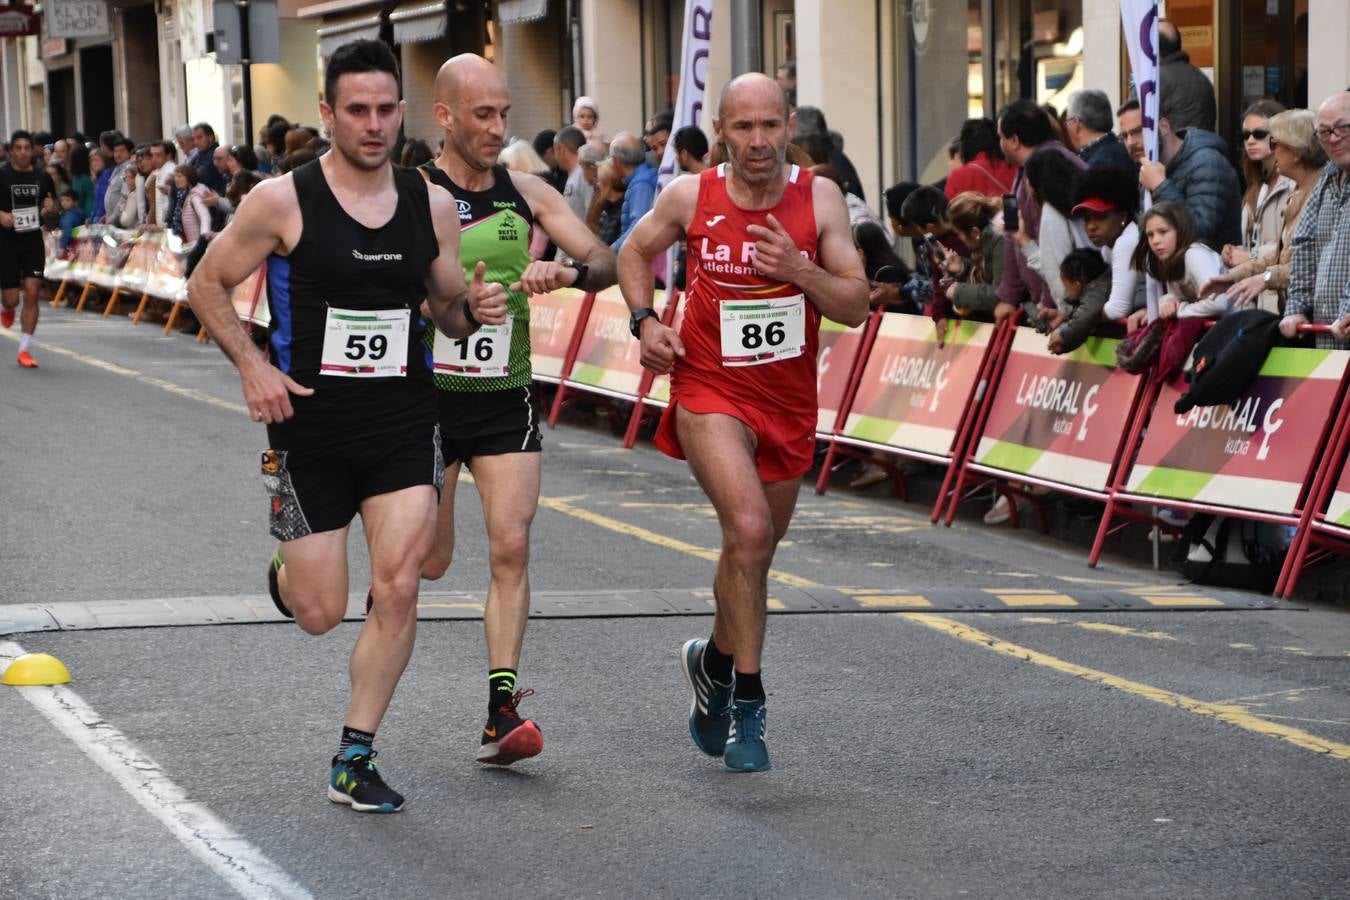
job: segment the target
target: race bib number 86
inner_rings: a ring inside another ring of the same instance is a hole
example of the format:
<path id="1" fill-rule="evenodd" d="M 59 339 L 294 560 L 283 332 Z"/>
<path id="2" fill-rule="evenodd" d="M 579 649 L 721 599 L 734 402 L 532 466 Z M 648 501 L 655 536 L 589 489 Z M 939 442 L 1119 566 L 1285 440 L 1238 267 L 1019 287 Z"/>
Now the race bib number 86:
<path id="1" fill-rule="evenodd" d="M 406 309 L 357 311 L 328 307 L 320 370 L 322 374 L 341 377 L 396 377 L 406 375 L 407 370 L 410 311 Z"/>
<path id="2" fill-rule="evenodd" d="M 763 300 L 721 300 L 720 305 L 722 364 L 728 367 L 754 366 L 797 357 L 806 350 L 805 321 L 805 299 L 801 294 L 794 297 Z"/>

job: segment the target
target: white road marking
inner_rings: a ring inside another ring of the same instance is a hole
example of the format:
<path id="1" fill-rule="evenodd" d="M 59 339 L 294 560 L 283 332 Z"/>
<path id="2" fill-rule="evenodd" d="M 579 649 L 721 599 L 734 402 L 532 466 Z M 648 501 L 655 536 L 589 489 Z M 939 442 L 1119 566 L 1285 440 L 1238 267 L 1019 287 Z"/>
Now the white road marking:
<path id="1" fill-rule="evenodd" d="M 264 854 L 200 804 L 193 802 L 156 764 L 66 685 L 14 688 L 165 827 L 180 842 L 242 896 L 249 898 L 309 898 L 313 897 Z M 16 642 L 0 641 L 0 662 L 7 664 L 26 651 Z"/>

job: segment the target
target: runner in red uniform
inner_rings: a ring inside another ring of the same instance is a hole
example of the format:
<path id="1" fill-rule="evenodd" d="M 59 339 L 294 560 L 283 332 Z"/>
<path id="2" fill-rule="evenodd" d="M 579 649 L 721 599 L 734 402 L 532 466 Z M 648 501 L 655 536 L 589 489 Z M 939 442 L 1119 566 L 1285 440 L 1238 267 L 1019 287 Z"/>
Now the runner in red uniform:
<path id="1" fill-rule="evenodd" d="M 816 362 L 820 316 L 851 326 L 862 323 L 868 312 L 868 287 L 851 234 L 839 187 L 786 164 L 788 107 L 781 88 L 764 74 L 749 74 L 734 79 L 723 89 L 714 126 L 729 155 L 727 165 L 673 181 L 632 233 L 620 253 L 620 285 L 632 312 L 632 332 L 642 341 L 642 364 L 657 374 L 672 372 L 672 397 L 656 438 L 661 450 L 685 459 L 719 515 L 723 543 L 714 583 L 716 606 L 712 638 L 688 640 L 681 649 L 681 663 L 693 694 L 688 723 L 695 745 L 734 771 L 764 771 L 771 766 L 764 741 L 765 708 L 760 666 L 764 635 L 768 572 L 776 546 L 789 525 L 802 475 L 811 467 L 817 409 Z M 664 326 L 653 313 L 651 262 L 682 236 L 688 237 L 689 301 L 681 333 Z"/>

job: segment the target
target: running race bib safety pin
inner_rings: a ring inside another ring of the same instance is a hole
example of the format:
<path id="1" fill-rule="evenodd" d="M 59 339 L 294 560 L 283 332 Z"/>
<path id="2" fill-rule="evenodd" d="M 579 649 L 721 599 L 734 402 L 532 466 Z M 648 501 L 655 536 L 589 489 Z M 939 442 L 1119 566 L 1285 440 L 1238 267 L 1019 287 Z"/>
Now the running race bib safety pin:
<path id="1" fill-rule="evenodd" d="M 401 377 L 407 374 L 410 310 L 400 309 L 357 311 L 328 307 L 320 369 L 321 374 L 342 377 Z"/>
<path id="2" fill-rule="evenodd" d="M 474 334 L 455 340 L 436 330 L 433 347 L 434 367 L 437 372 L 472 378 L 496 378 L 508 375 L 513 328 L 513 319 L 509 318 L 501 325 L 482 325 Z"/>
<path id="3" fill-rule="evenodd" d="M 720 300 L 722 364 L 727 367 L 739 367 L 759 365 L 797 357 L 806 350 L 805 321 L 805 298 L 800 294 L 792 297 L 761 300 Z"/>

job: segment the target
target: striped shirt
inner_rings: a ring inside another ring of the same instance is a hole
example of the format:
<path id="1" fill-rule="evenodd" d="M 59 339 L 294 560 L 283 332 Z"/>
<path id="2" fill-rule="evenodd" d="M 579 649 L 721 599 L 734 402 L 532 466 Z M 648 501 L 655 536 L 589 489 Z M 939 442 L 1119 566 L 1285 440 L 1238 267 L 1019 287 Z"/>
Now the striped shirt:
<path id="1" fill-rule="evenodd" d="M 1286 309 L 1286 314 L 1302 314 L 1314 323 L 1331 324 L 1350 313 L 1350 173 L 1343 173 L 1331 162 L 1310 194 L 1291 242 L 1291 264 Z M 1339 341 L 1329 334 L 1317 334 L 1318 348 L 1350 349 L 1350 341 Z"/>

